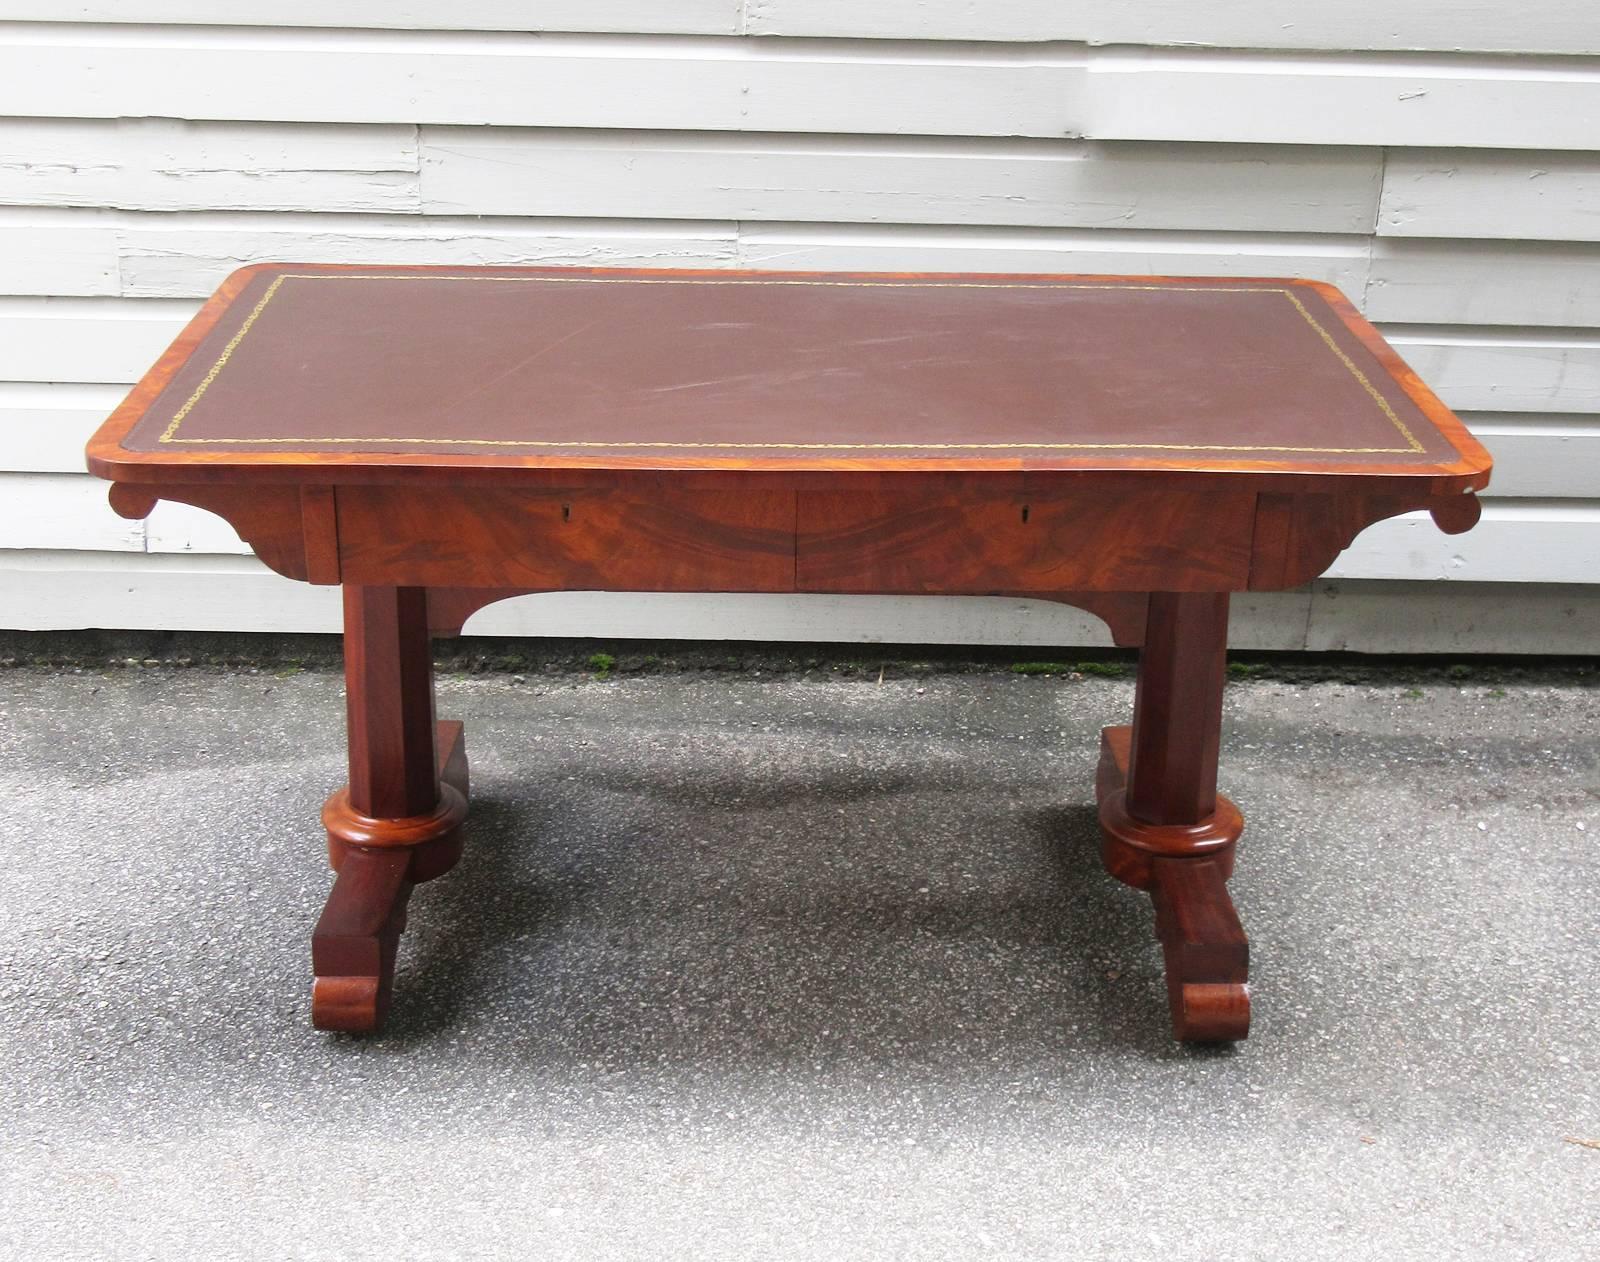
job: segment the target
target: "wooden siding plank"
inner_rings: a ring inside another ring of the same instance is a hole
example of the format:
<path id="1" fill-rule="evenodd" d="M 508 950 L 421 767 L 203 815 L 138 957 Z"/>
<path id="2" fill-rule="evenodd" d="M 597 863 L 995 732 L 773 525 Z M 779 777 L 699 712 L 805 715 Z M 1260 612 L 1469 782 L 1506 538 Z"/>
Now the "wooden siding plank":
<path id="1" fill-rule="evenodd" d="M 0 20 L 49 22 L 182 24 L 487 31 L 530 31 L 733 35 L 740 32 L 741 0 L 607 0 L 461 0 L 397 3 L 392 0 L 229 0 L 223 4 L 200 3 L 195 0 L 45 0 L 0 0 Z"/>
<path id="2" fill-rule="evenodd" d="M 1600 617 L 1600 586 L 1519 584 L 1513 588 L 1486 583 L 1346 580 L 1313 584 L 1304 647 L 1311 651 L 1460 655 L 1522 653 L 1530 652 L 1592 656 Z"/>
<path id="3" fill-rule="evenodd" d="M 1592 413 L 1600 411 L 1600 334 L 1583 331 L 1543 331 L 1427 329 L 1417 326 L 1392 326 L 1384 332 L 1402 356 L 1450 407 L 1461 410 Z"/>
<path id="4" fill-rule="evenodd" d="M 1589 61 L 1384 54 L 1353 55 L 1089 48 L 1079 44 L 1017 45 L 506 34 L 492 38 L 446 32 L 330 32 L 247 29 L 92 26 L 14 26 L 0 49 L 0 115 L 84 118 L 142 116 L 253 121 L 441 124 L 1040 137 L 1265 143 L 1591 149 L 1600 123 L 1600 72 Z"/>
<path id="5" fill-rule="evenodd" d="M 579 637 L 599 635 L 646 640 L 687 639 L 999 645 L 1041 648 L 1111 644 L 1104 625 L 1082 611 L 1052 602 L 1009 598 L 655 594 L 609 593 L 558 593 L 520 598 L 491 606 L 468 622 L 469 635 Z M 284 580 L 252 558 L 154 554 L 117 557 L 87 553 L 0 553 L 0 582 L 19 592 L 20 600 L 0 606 L 0 624 L 26 629 L 94 627 L 337 632 L 342 624 L 337 590 Z M 1233 602 L 1231 644 L 1246 649 L 1298 648 L 1307 618 L 1308 592 L 1243 594 Z"/>
<path id="6" fill-rule="evenodd" d="M 0 262 L 0 286 L 21 294 L 95 295 L 122 292 L 130 296 L 204 296 L 238 262 L 285 258 L 347 262 L 506 263 L 642 266 L 710 266 L 763 257 L 777 240 L 824 238 L 824 249 L 864 240 L 897 250 L 977 250 L 1000 270 L 1040 266 L 1029 256 L 1073 254 L 1078 270 L 1296 272 L 1329 278 L 1349 289 L 1374 321 L 1600 328 L 1600 286 L 1578 284 L 1578 278 L 1600 270 L 1600 246 L 1587 244 L 1460 242 L 1385 239 L 1366 245 L 1350 236 L 1309 238 L 1288 233 L 1143 235 L 1135 229 L 986 232 L 979 226 L 906 225 L 808 225 L 795 234 L 789 225 L 693 221 L 498 219 L 475 217 L 359 216 L 177 212 L 161 215 L 76 210 L 0 209 Z M 1156 269 L 1139 264 L 1144 255 L 1168 256 Z"/>
<path id="7" fill-rule="evenodd" d="M 119 230 L 124 293 L 138 297 L 203 297 L 209 295 L 230 271 L 245 262 L 291 259 L 300 262 L 469 265 L 481 264 L 664 267 L 709 267 L 734 264 L 737 254 L 735 225 L 686 222 L 660 224 L 636 219 L 590 222 L 480 219 L 177 215 L 140 217 Z"/>
<path id="8" fill-rule="evenodd" d="M 1266 235 L 1003 229 L 949 229 L 862 225 L 742 224 L 739 237 L 740 266 L 777 269 L 1037 272 L 1246 276 L 1298 276 L 1329 281 L 1353 296 L 1362 292 L 1367 276 L 1367 245 L 1355 237 L 1304 237 L 1287 234 Z"/>
<path id="9" fill-rule="evenodd" d="M 1040 601 L 803 596 L 700 596 L 583 593 L 525 597 L 489 607 L 468 624 L 468 634 L 543 637 L 611 637 L 649 641 L 672 639 L 998 645 L 1045 649 L 1110 643 L 1101 625 L 1077 610 Z M 1249 594 L 1234 600 L 1228 641 L 1235 650 L 1302 648 L 1377 653 L 1516 653 L 1535 643 L 1541 652 L 1593 655 L 1594 627 L 1600 620 L 1600 586 L 1478 583 L 1337 580 L 1321 582 L 1298 592 Z M 251 558 L 38 552 L 0 554 L 0 587 L 15 597 L 0 605 L 0 625 L 21 629 L 115 628 L 337 633 L 342 625 L 338 590 L 285 580 Z"/>
<path id="10" fill-rule="evenodd" d="M 761 35 L 1016 41 L 1074 40 L 1098 44 L 1132 44 L 1324 50 L 1417 50 L 1600 53 L 1600 34 L 1589 12 L 1567 0 L 1534 0 L 1514 7 L 1494 0 L 1348 0 L 1338 5 L 1260 0 L 1139 0 L 1011 0 L 1004 4 L 981 4 L 968 0 L 880 0 L 868 5 L 855 0 L 747 0 L 746 30 Z"/>
<path id="11" fill-rule="evenodd" d="M 1600 282 L 1584 283 L 1582 277 L 1600 278 L 1600 244 L 1523 242 L 1457 242 L 1411 239 L 1379 238 L 1373 242 L 1370 278 L 1362 307 L 1369 320 L 1394 322 L 1575 327 L 1600 327 Z"/>
<path id="12" fill-rule="evenodd" d="M 176 336 L 200 304 L 193 301 L 0 297 L 0 380 L 19 382 L 135 383 Z"/>
<path id="13" fill-rule="evenodd" d="M 1378 233 L 1384 236 L 1582 241 L 1600 241 L 1600 153 L 1511 153 L 1437 149 L 1391 151 L 1385 170 Z M 1600 136 L 1591 147 L 1600 148 Z"/>
<path id="14" fill-rule="evenodd" d="M 166 211 L 198 209 L 297 211 L 413 212 L 420 210 L 416 127 L 401 124 L 369 125 L 197 122 L 168 118 L 80 119 L 0 119 L 0 205 L 87 206 Z"/>
<path id="15" fill-rule="evenodd" d="M 115 552 L 143 551 L 145 546 L 145 522 L 122 519 L 109 508 L 107 483 L 82 473 L 70 475 L 0 473 L 0 549 L 58 549 Z"/>
<path id="16" fill-rule="evenodd" d="M 291 122 L 496 124 L 526 126 L 1062 136 L 1081 132 L 1082 53 L 1070 47 L 1045 58 L 1009 50 L 910 45 L 863 50 L 735 39 L 681 38 L 646 41 L 624 37 L 503 35 L 492 39 L 448 33 L 263 31 L 259 29 L 17 26 L 0 45 L 0 116 L 96 118 L 135 116 Z"/>
<path id="17" fill-rule="evenodd" d="M 1498 148 L 1592 150 L 1600 133 L 1600 72 L 1590 62 L 1549 63 L 1493 58 L 1303 55 L 1134 49 L 1098 49 L 1089 59 L 1085 135 L 1101 139 Z"/>
<path id="18" fill-rule="evenodd" d="M 1380 151 L 1373 149 L 955 139 L 588 131 L 427 127 L 422 130 L 422 200 L 427 213 L 631 217 L 646 207 L 652 216 L 709 219 L 1352 233 L 1370 231 L 1376 212 Z"/>
<path id="19" fill-rule="evenodd" d="M 1600 499 L 1600 416 L 1470 412 L 1461 415 L 1475 436 L 1489 449 L 1495 461 L 1491 484 L 1484 495 L 1529 498 Z"/>
<path id="20" fill-rule="evenodd" d="M 6 218 L 0 211 L 0 295 L 117 295 L 120 291 L 115 231 L 89 215 L 70 224 L 29 222 Z"/>
<path id="21" fill-rule="evenodd" d="M 19 472 L 81 473 L 85 470 L 84 447 L 92 434 L 127 393 L 126 386 L 0 383 L 0 470 Z"/>
<path id="22" fill-rule="evenodd" d="M 1188 0 L 1020 0 L 986 5 L 963 0 L 755 0 L 606 0 L 453 0 L 448 4 L 396 4 L 389 0 L 257 0 L 205 6 L 189 0 L 3 0 L 0 18 L 52 22 L 204 23 L 259 26 L 715 34 L 979 41 L 1083 41 L 1091 43 L 1302 49 L 1424 50 L 1575 54 L 1600 54 L 1600 35 L 1587 9 L 1571 0 L 1533 0 L 1511 7 L 1498 0 L 1350 0 L 1335 6 L 1264 0 L 1215 0 L 1201 7 Z"/>

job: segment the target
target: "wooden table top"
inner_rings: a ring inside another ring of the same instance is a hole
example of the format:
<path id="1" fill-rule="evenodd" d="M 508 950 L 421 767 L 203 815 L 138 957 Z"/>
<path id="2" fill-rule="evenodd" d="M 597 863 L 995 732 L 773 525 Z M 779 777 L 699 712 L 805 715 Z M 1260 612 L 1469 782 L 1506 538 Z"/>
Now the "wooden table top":
<path id="1" fill-rule="evenodd" d="M 368 267 L 269 264 L 236 272 L 94 438 L 90 468 L 121 481 L 220 480 L 274 480 L 361 481 L 403 469 L 969 472 L 1185 470 L 1200 472 L 1427 478 L 1465 490 L 1486 483 L 1489 456 L 1333 287 L 1299 280 Z"/>

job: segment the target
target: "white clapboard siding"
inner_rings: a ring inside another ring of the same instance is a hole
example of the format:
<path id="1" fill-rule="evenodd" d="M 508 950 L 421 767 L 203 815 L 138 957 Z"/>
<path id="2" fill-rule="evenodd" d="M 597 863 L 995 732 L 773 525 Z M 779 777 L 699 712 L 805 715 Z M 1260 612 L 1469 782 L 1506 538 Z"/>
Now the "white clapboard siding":
<path id="1" fill-rule="evenodd" d="M 0 383 L 0 471 L 18 472 L 81 473 L 84 469 L 84 449 L 88 439 L 128 392 L 125 385 Z"/>
<path id="2" fill-rule="evenodd" d="M 275 124 L 246 122 L 192 122 L 175 118 L 74 119 L 0 118 L 0 205 L 114 207 L 136 210 L 188 210 L 192 209 L 402 212 L 419 211 L 416 130 L 412 125 Z"/>
<path id="3" fill-rule="evenodd" d="M 1404 325 L 1387 327 L 1386 335 L 1403 357 L 1448 405 L 1457 410 L 1481 410 L 1592 413 L 1600 412 L 1600 330 L 1563 331 L 1467 330 Z"/>
<path id="4" fill-rule="evenodd" d="M 1022 0 L 985 4 L 962 0 L 700 0 L 452 0 L 448 3 L 394 3 L 390 0 L 257 0 L 201 5 L 194 0 L 0 0 L 0 19 L 61 22 L 217 23 L 316 27 L 719 34 L 983 41 L 1086 41 L 1092 43 L 1324 49 L 1422 50 L 1600 54 L 1600 35 L 1583 0 L 1528 0 L 1514 6 L 1498 0 L 1352 0 L 1334 6 L 1321 0 L 1144 0 Z"/>
<path id="5" fill-rule="evenodd" d="M 132 522 L 116 515 L 108 505 L 108 483 L 82 472 L 62 474 L 0 473 L 0 540 L 5 548 L 68 550 L 99 550 L 248 555 L 250 551 L 226 521 L 211 513 L 180 503 L 161 502 L 146 519 Z"/>
<path id="6" fill-rule="evenodd" d="M 1466 242 L 1380 238 L 1372 243 L 1370 275 L 1362 309 L 1370 320 L 1394 322 L 1545 326 L 1600 326 L 1600 243 Z"/>
<path id="7" fill-rule="evenodd" d="M 1600 69 L 1588 61 L 1410 55 L 1271 54 L 1038 45 L 772 41 L 702 37 L 471 35 L 446 32 L 338 32 L 99 26 L 15 26 L 0 47 L 0 115 L 71 117 L 154 116 L 311 122 L 413 122 L 479 125 L 1058 137 L 1128 140 L 1589 149 L 1600 126 Z"/>
<path id="8" fill-rule="evenodd" d="M 1600 534 L 1600 504 L 1582 501 L 1493 500 L 1486 503 L 1480 523 L 1469 532 L 1445 536 L 1426 513 L 1409 514 L 1375 524 L 1362 533 L 1328 571 L 1328 576 L 1373 579 L 1459 580 L 1504 583 L 1600 584 L 1600 551 L 1593 542 Z"/>
<path id="9" fill-rule="evenodd" d="M 1556 414 L 1465 412 L 1461 418 L 1490 452 L 1495 462 L 1491 484 L 1485 495 L 1525 498 L 1600 499 L 1600 416 L 1564 416 Z"/>
<path id="10" fill-rule="evenodd" d="M 55 549 L 101 551 L 143 551 L 145 546 L 144 522 L 121 519 L 107 507 L 107 483 L 84 474 L 48 474 L 0 473 L 0 549 Z"/>
<path id="11" fill-rule="evenodd" d="M 116 298 L 0 298 L 0 382 L 38 382 L 135 383 L 176 336 L 200 305 L 196 301 L 131 300 Z"/>
<path id="12" fill-rule="evenodd" d="M 1392 151 L 1387 157 L 1377 231 L 1380 235 L 1511 240 L 1600 241 L 1600 153 L 1533 153 L 1419 149 Z"/>
<path id="13" fill-rule="evenodd" d="M 810 640 L 865 644 L 931 643 L 1051 648 L 1109 644 L 1103 625 L 1071 608 L 1041 601 L 973 598 L 631 595 L 603 593 L 565 593 L 524 597 L 489 607 L 468 622 L 469 635 L 780 641 Z M 1234 650 L 1299 649 L 1408 653 L 1517 653 L 1536 643 L 1546 653 L 1590 654 L 1600 614 L 1600 586 L 1337 580 L 1321 582 L 1299 592 L 1238 594 L 1233 602 L 1229 639 Z M 6 623 L 22 629 L 96 628 L 238 630 L 246 610 L 250 629 L 262 632 L 335 632 L 341 627 L 338 591 L 280 578 L 252 558 L 0 551 L 0 589 L 13 594 Z"/>
<path id="14" fill-rule="evenodd" d="M 945 230 L 889 227 L 751 223 L 740 225 L 739 245 L 741 266 L 790 270 L 806 269 L 1092 273 L 1140 275 L 1297 276 L 1331 282 L 1353 296 L 1362 291 L 1367 273 L 1367 242 L 1354 237 L 1096 231 L 999 229 Z"/>
<path id="15" fill-rule="evenodd" d="M 117 265 L 117 243 L 113 230 L 102 221 L 89 217 L 71 225 L 38 222 L 36 216 L 29 220 L 0 222 L 0 295 L 118 295 L 121 291 Z"/>
<path id="16" fill-rule="evenodd" d="M 54 208 L 0 208 L 0 294 L 204 296 L 232 269 L 246 262 L 283 259 L 377 263 L 713 266 L 766 258 L 772 234 L 783 235 L 785 226 L 692 221 L 594 220 L 184 212 L 158 214 Z M 1274 234 L 1151 234 L 1137 230 L 907 233 L 898 225 L 886 225 L 870 238 L 875 249 L 894 240 L 900 253 L 982 253 L 988 270 L 1025 270 L 1042 253 L 1054 270 L 1304 275 L 1337 283 L 1361 302 L 1368 317 L 1378 321 L 1570 327 L 1600 325 L 1600 285 L 1573 284 L 1573 277 L 1600 272 L 1600 244 L 1404 241 Z M 854 226 L 833 225 L 819 231 L 829 242 L 850 249 L 858 236 Z M 1140 261 L 1145 254 L 1164 256 L 1154 267 Z M 905 264 L 910 267 L 941 267 L 932 260 Z"/>
<path id="17" fill-rule="evenodd" d="M 142 216 L 119 232 L 124 293 L 139 297 L 204 296 L 212 292 L 228 273 L 247 262 L 272 261 L 461 265 L 488 264 L 659 267 L 707 267 L 732 264 L 738 255 L 734 225 L 681 222 L 658 224 L 637 220 L 565 221 L 417 218 L 372 219 L 337 216 L 218 216 L 198 215 Z"/>
<path id="18" fill-rule="evenodd" d="M 120 265 L 125 293 L 142 296 L 205 296 L 233 268 L 245 262 L 276 259 L 385 263 L 502 263 L 661 266 L 738 266 L 783 269 L 854 267 L 917 270 L 1060 271 L 1139 274 L 1298 275 L 1327 280 L 1359 295 L 1366 278 L 1366 245 L 1355 238 L 1170 233 L 1153 236 L 1134 233 L 1042 230 L 867 234 L 833 225 L 818 233 L 785 225 L 737 230 L 731 225 L 676 223 L 650 232 L 651 225 L 613 221 L 610 225 L 529 221 L 432 220 L 381 226 L 288 221 L 275 225 L 145 223 L 123 232 Z"/>
<path id="19" fill-rule="evenodd" d="M 1082 131 L 1083 51 L 1069 45 L 1050 57 L 965 46 L 905 45 L 886 56 L 816 44 L 687 37 L 649 41 L 619 36 L 480 36 L 435 32 L 318 32 L 185 28 L 20 26 L 0 46 L 0 115 L 67 117 L 153 116 L 305 122 L 410 122 L 531 126 L 1062 136 Z"/>
<path id="20" fill-rule="evenodd" d="M 1279 143 L 1592 149 L 1600 132 L 1600 68 L 1587 61 L 1402 56 L 1389 54 L 1272 56 L 1255 52 L 1184 52 L 1143 49 L 1105 49 L 1089 57 L 1085 134 L 1094 138 Z"/>
<path id="21" fill-rule="evenodd" d="M 145 523 L 117 519 L 81 463 L 83 442 L 227 272 L 265 260 L 1075 272 L 1315 277 L 1343 288 L 1482 438 L 1498 462 L 1480 527 L 1445 537 L 1423 516 L 1378 523 L 1308 590 L 1238 598 L 1232 633 L 1237 647 L 1471 652 L 1593 652 L 1600 613 L 1600 30 L 1589 5 L 1539 0 L 1521 8 L 1482 0 L 1357 0 L 1332 8 L 1302 0 L 1028 0 L 989 6 L 965 0 L 697 0 L 580 5 L 574 0 L 290 0 L 201 6 L 190 0 L 0 1 L 0 582 L 3 625 L 334 630 L 337 596 L 266 572 L 222 520 L 183 505 L 161 505 Z M 529 598 L 485 611 L 470 629 L 483 634 L 1103 645 L 1104 629 L 1079 613 L 1040 601 L 572 595 Z"/>
<path id="22" fill-rule="evenodd" d="M 1235 48 L 1484 51 L 1574 53 L 1600 53 L 1600 35 L 1586 0 L 1536 0 L 1514 5 L 1498 0 L 1306 0 L 1009 0 L 1004 3 L 946 0 L 745 0 L 745 30 L 764 35 L 1015 41 L 1078 40 L 1098 44 L 1184 45 Z"/>
<path id="23" fill-rule="evenodd" d="M 912 137 L 902 138 L 536 129 L 424 127 L 420 138 L 422 207 L 427 213 L 447 214 L 633 217 L 648 206 L 652 215 L 705 219 L 1354 233 L 1371 231 L 1383 160 L 1376 149 L 1147 144 Z"/>
<path id="24" fill-rule="evenodd" d="M 1333 580 L 1314 584 L 1302 646 L 1310 651 L 1349 651 L 1419 654 L 1514 654 L 1530 652 L 1592 656 L 1600 620 L 1600 587 L 1566 584 L 1548 585 L 1521 583 L 1515 585 L 1403 580 L 1371 581 Z"/>
<path id="25" fill-rule="evenodd" d="M 731 35 L 741 33 L 742 0 L 408 0 L 217 0 L 211 3 L 187 0 L 0 0 L 0 20 L 51 22 L 183 24 L 199 23 L 268 26 L 453 30 L 711 34 Z"/>

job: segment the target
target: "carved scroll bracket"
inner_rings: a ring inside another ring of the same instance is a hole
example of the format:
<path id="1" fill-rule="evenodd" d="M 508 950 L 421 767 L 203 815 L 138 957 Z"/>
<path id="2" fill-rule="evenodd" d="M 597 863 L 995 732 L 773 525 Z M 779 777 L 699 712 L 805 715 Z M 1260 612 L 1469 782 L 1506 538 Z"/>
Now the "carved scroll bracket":
<path id="1" fill-rule="evenodd" d="M 1263 494 L 1258 497 L 1249 587 L 1253 590 L 1282 590 L 1297 587 L 1322 575 L 1362 531 L 1381 520 L 1425 509 L 1443 532 L 1456 535 L 1472 528 L 1481 517 L 1481 505 L 1475 494 L 1428 495 L 1425 491 L 1409 494 L 1356 492 L 1315 495 Z"/>
<path id="2" fill-rule="evenodd" d="M 128 520 L 143 520 L 161 500 L 189 504 L 224 518 L 267 567 L 288 578 L 333 585 L 340 582 L 334 496 L 327 487 L 150 486 L 116 483 L 109 488 L 108 497 L 112 510 Z"/>

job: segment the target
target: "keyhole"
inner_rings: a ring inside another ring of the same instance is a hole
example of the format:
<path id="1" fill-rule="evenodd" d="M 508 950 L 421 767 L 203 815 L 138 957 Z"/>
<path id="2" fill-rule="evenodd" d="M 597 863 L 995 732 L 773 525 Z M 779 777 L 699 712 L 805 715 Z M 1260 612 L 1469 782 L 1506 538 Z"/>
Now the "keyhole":
<path id="1" fill-rule="evenodd" d="M 1027 505 L 1023 505 L 1021 509 L 1021 520 L 1023 524 L 1028 524 L 1030 513 L 1030 507 Z"/>

